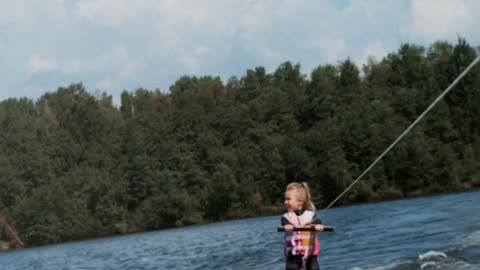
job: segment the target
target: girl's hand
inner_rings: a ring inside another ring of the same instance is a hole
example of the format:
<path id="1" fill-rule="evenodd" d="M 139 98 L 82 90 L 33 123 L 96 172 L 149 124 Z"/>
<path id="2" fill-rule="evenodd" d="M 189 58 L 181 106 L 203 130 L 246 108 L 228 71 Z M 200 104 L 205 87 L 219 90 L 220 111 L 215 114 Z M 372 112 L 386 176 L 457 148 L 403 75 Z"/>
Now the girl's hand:
<path id="1" fill-rule="evenodd" d="M 324 231 L 324 226 L 319 224 L 318 224 L 316 225 L 315 226 L 315 230 L 318 231 Z"/>
<path id="2" fill-rule="evenodd" d="M 294 226 L 290 224 L 288 224 L 284 226 L 285 232 L 292 232 L 294 228 Z"/>

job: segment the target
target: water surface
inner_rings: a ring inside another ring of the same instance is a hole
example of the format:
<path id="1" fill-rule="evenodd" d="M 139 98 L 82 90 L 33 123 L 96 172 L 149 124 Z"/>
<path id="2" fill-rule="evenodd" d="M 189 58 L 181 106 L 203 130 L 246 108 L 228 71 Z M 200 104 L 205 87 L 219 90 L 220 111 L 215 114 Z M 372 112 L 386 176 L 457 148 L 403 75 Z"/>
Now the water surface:
<path id="1" fill-rule="evenodd" d="M 349 269 L 354 270 L 373 269 L 377 270 L 386 269 L 459 269 L 463 270 L 480 269 L 480 192 L 473 192 L 361 205 L 328 210 L 321 215 L 323 222 L 336 228 L 336 232 L 320 234 L 321 252 L 319 260 L 322 269 Z M 1 269 L 13 270 L 78 269 L 113 269 L 120 270 L 143 269 L 147 270 L 160 269 L 176 269 L 180 270 L 193 269 L 258 269 L 267 270 L 285 268 L 282 256 L 282 233 L 275 232 L 280 223 L 280 216 L 239 220 L 184 228 L 78 242 L 27 249 L 0 254 Z"/>

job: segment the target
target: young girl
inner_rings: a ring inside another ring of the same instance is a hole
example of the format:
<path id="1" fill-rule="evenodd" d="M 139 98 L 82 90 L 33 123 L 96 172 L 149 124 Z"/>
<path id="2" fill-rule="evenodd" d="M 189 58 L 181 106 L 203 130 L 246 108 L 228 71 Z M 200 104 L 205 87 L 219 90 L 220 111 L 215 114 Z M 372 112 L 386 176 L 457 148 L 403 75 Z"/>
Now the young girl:
<path id="1" fill-rule="evenodd" d="M 315 232 L 299 231 L 294 231 L 294 228 L 310 226 L 317 231 L 323 231 L 324 228 L 315 213 L 315 207 L 311 199 L 310 190 L 306 182 L 298 183 L 294 182 L 289 184 L 286 189 L 285 196 L 285 205 L 288 211 L 282 216 L 281 223 L 285 230 L 285 241 L 284 252 L 286 259 L 286 270 L 297 270 L 301 269 L 308 270 L 314 270 L 319 269 L 317 258 L 319 254 L 319 243 L 317 238 Z"/>

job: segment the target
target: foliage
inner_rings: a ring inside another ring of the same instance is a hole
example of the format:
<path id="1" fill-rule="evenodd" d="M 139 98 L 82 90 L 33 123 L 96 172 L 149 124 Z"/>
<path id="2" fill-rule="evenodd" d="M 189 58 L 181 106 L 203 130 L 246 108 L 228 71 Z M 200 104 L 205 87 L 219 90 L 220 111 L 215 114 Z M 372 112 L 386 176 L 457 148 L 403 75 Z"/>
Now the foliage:
<path id="1" fill-rule="evenodd" d="M 261 66 L 248 71 L 240 78 L 233 77 L 225 84 L 217 77 L 184 76 L 173 85 L 168 93 L 140 88 L 132 92 L 123 91 L 118 109 L 107 94 L 91 95 L 80 82 L 45 94 L 35 102 L 25 98 L 4 100 L 0 104 L 0 210 L 11 218 L 21 235 L 30 246 L 128 232 L 156 229 L 273 213 L 282 205 L 284 188 L 290 181 L 306 181 L 310 183 L 314 200 L 318 208 L 328 204 L 358 177 L 475 57 L 475 50 L 460 38 L 458 43 L 437 42 L 426 48 L 411 44 L 403 44 L 399 50 L 378 61 L 370 57 L 361 70 L 349 58 L 335 65 L 320 65 L 308 77 L 302 73 L 300 64 L 283 63 L 270 74 Z M 394 148 L 352 189 L 337 204 L 364 202 L 459 190 L 479 186 L 480 142 L 480 65 L 474 69 Z"/>

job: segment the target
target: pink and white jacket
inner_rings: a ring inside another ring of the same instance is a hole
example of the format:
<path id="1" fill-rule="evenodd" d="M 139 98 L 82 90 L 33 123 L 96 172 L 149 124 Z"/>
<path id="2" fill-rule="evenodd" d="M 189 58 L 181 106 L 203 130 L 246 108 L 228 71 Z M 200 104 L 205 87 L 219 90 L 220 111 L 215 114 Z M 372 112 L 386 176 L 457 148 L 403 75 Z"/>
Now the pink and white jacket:
<path id="1" fill-rule="evenodd" d="M 285 232 L 285 238 L 284 253 L 287 258 L 303 258 L 305 259 L 312 256 L 318 256 L 320 251 L 320 245 L 315 231 L 296 231 L 292 232 Z M 314 211 L 306 210 L 301 210 L 303 211 L 289 212 L 285 213 L 282 217 L 282 226 L 289 224 L 293 225 L 296 228 L 300 228 L 304 227 L 308 224 L 321 224 Z"/>

